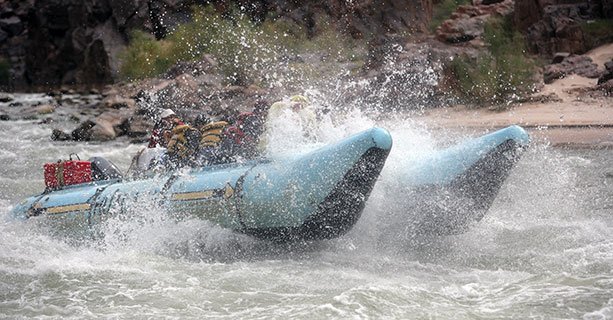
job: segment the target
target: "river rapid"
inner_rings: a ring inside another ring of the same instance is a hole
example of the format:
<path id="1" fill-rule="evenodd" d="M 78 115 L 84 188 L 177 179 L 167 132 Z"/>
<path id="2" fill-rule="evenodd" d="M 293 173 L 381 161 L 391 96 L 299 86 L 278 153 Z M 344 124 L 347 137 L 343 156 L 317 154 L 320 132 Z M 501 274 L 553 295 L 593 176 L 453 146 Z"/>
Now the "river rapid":
<path id="1" fill-rule="evenodd" d="M 400 208 L 402 194 L 393 194 L 397 170 L 403 162 L 482 132 L 436 132 L 409 119 L 389 120 L 377 123 L 358 111 L 346 113 L 342 121 L 324 119 L 318 143 L 306 144 L 296 137 L 294 124 L 279 129 L 281 138 L 274 152 L 297 154 L 378 124 L 390 130 L 394 139 L 394 148 L 357 225 L 347 234 L 334 240 L 284 245 L 255 240 L 198 220 L 172 221 L 155 207 L 145 204 L 130 211 L 134 216 L 108 220 L 101 238 L 82 242 L 50 232 L 43 223 L 13 220 L 9 215 L 11 207 L 29 195 L 43 191 L 42 165 L 76 152 L 83 158 L 101 154 L 126 171 L 131 158 L 142 146 L 123 140 L 102 144 L 49 141 L 51 126 L 33 121 L 0 121 L 0 318 L 115 318 L 122 319 L 165 318 L 325 319 L 336 318 L 463 319 L 613 319 L 613 150 L 566 150 L 549 147 L 545 141 L 535 141 L 518 162 L 486 217 L 462 235 L 407 240 L 411 235 L 389 235 L 379 222 L 391 211 L 411 215 L 411 208 Z"/>

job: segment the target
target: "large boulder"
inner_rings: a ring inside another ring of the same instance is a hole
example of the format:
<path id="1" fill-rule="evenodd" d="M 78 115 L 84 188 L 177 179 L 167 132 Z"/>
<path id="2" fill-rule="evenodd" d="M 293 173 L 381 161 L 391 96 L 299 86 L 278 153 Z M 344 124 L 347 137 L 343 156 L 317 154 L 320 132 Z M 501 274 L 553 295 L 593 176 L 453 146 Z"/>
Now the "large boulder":
<path id="1" fill-rule="evenodd" d="M 126 44 L 129 32 L 135 28 L 147 30 L 150 26 L 147 5 L 151 0 L 3 0 L 0 10 L 0 55 L 8 58 L 11 62 L 10 78 L 9 88 L 18 90 L 34 87 L 58 86 L 64 84 L 101 84 L 113 82 L 116 78 L 119 62 L 118 54 Z"/>
<path id="2" fill-rule="evenodd" d="M 562 60 L 560 63 L 556 63 L 545 66 L 544 71 L 544 82 L 548 84 L 553 82 L 557 79 L 563 78 L 568 75 L 575 74 L 589 78 L 597 78 L 601 76 L 602 72 L 598 70 L 598 66 L 594 63 L 590 57 L 581 55 L 570 55 Z"/>
<path id="3" fill-rule="evenodd" d="M 149 135 L 154 125 L 153 121 L 149 118 L 143 115 L 136 114 L 126 119 L 116 128 L 119 129 L 121 135 L 126 135 L 132 138 L 144 138 Z"/>
<path id="4" fill-rule="evenodd" d="M 134 99 L 121 96 L 117 94 L 113 94 L 104 98 L 101 102 L 103 108 L 110 109 L 119 109 L 126 108 L 133 109 L 136 107 L 136 103 Z"/>
<path id="5" fill-rule="evenodd" d="M 600 38 L 593 39 L 583 26 L 596 20 L 613 18 L 613 1 L 609 0 L 582 1 L 577 0 L 515 0 L 515 24 L 525 33 L 530 52 L 551 57 L 554 53 L 562 51 L 577 54 L 583 54 L 592 48 L 605 42 L 613 40 L 613 34 Z"/>
<path id="6" fill-rule="evenodd" d="M 251 16 L 254 21 L 264 20 L 272 12 L 294 21 L 305 28 L 310 35 L 334 26 L 356 37 L 380 37 L 384 35 L 409 31 L 426 31 L 432 15 L 432 0 L 376 0 L 357 1 L 321 0 L 291 1 L 267 0 L 216 0 L 208 1 L 186 0 L 3 0 L 0 9 L 0 55 L 11 61 L 10 84 L 11 89 L 28 89 L 38 86 L 57 86 L 65 84 L 101 85 L 116 81 L 120 65 L 119 53 L 126 46 L 131 30 L 138 29 L 153 33 L 159 39 L 163 38 L 179 24 L 190 20 L 193 6 L 211 2 L 222 14 L 238 8 Z M 185 72 L 180 68 L 173 71 L 171 78 Z M 212 83 L 218 80 L 209 79 Z"/>
<path id="7" fill-rule="evenodd" d="M 462 55 L 477 56 L 478 49 L 471 46 L 451 46 L 430 37 L 414 42 L 398 42 L 393 44 L 379 67 L 369 69 L 362 77 L 360 81 L 347 81 L 347 87 L 343 87 L 343 98 L 339 105 L 371 105 L 386 111 L 395 110 L 419 110 L 427 107 L 440 106 L 448 93 L 448 89 L 444 84 L 443 76 L 445 65 L 455 57 Z"/>
<path id="8" fill-rule="evenodd" d="M 132 113 L 128 110 L 111 110 L 103 113 L 97 117 L 94 121 L 95 125 L 91 129 L 90 140 L 97 141 L 105 141 L 112 140 L 119 136 L 120 134 L 125 133 L 121 128 L 122 124 L 128 119 L 129 119 Z"/>
<path id="9" fill-rule="evenodd" d="M 605 63 L 605 70 L 599 78 L 598 81 L 598 85 L 600 85 L 610 81 L 611 80 L 613 80 L 613 60 L 612 60 Z"/>
<path id="10" fill-rule="evenodd" d="M 479 38 L 483 35 L 485 22 L 493 16 L 502 17 L 512 14 L 514 9 L 514 0 L 505 0 L 501 2 L 489 4 L 465 5 L 459 7 L 452 15 L 450 19 L 446 20 L 437 28 L 436 33 L 438 39 L 444 42 L 451 43 L 461 43 L 470 41 Z"/>

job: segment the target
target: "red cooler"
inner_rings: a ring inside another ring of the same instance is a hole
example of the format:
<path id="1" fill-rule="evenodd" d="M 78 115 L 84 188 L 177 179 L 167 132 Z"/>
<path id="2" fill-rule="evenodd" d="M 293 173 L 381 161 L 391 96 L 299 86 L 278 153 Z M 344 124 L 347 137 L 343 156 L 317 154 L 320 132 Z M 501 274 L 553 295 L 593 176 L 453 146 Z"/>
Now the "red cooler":
<path id="1" fill-rule="evenodd" d="M 61 161 L 61 160 L 56 163 L 50 163 L 44 164 L 44 173 L 45 183 L 48 188 L 56 188 L 64 186 L 90 182 L 92 181 L 92 175 L 91 162 L 87 161 L 75 160 L 70 159 L 70 160 Z"/>

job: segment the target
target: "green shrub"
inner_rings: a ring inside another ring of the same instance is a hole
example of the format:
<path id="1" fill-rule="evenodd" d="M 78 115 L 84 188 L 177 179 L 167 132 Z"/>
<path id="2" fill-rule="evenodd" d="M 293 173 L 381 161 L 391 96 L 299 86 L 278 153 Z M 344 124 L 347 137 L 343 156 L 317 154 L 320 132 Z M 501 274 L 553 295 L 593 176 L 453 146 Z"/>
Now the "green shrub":
<path id="1" fill-rule="evenodd" d="M 264 84 L 274 82 L 281 73 L 284 78 L 304 78 L 303 74 L 296 76 L 291 73 L 302 73 L 305 68 L 284 65 L 280 62 L 298 54 L 314 52 L 329 52 L 334 59 L 344 61 L 353 61 L 361 59 L 354 54 L 356 45 L 339 34 L 334 28 L 324 26 L 330 25 L 329 21 L 319 21 L 318 25 L 322 26 L 315 37 L 308 39 L 306 30 L 292 21 L 271 16 L 262 23 L 256 24 L 244 15 L 237 11 L 228 18 L 223 18 L 210 6 L 195 6 L 193 10 L 192 21 L 179 26 L 164 39 L 158 41 L 142 32 L 133 32 L 131 43 L 122 55 L 121 75 L 125 78 L 133 80 L 160 75 L 178 61 L 189 61 L 201 58 L 203 54 L 212 54 L 216 59 L 222 73 L 230 84 L 244 84 L 253 83 Z"/>
<path id="2" fill-rule="evenodd" d="M 139 31 L 132 33 L 130 44 L 121 56 L 122 63 L 121 74 L 124 78 L 135 80 L 160 75 L 178 61 L 189 61 L 201 58 L 203 54 L 211 54 L 215 56 L 223 73 L 230 83 L 247 83 L 270 62 L 276 60 L 277 50 L 275 43 L 275 38 L 261 31 L 248 19 L 242 15 L 236 16 L 231 19 L 224 19 L 216 13 L 212 7 L 194 7 L 193 21 L 178 26 L 167 38 L 157 41 L 151 36 Z"/>
<path id="3" fill-rule="evenodd" d="M 585 38 L 586 43 L 588 46 L 588 48 L 593 48 L 613 41 L 613 19 L 596 19 L 598 20 L 589 21 L 582 23 L 580 26 Z"/>
<path id="4" fill-rule="evenodd" d="M 273 62 L 277 60 L 281 51 L 279 45 L 280 39 L 276 34 L 265 32 L 246 16 L 242 14 L 233 15 L 231 19 L 225 19 L 216 13 L 212 7 L 196 7 L 192 21 L 178 27 L 167 39 L 173 43 L 173 51 L 178 60 L 191 60 L 196 59 L 207 53 L 215 56 L 222 71 L 230 83 L 239 84 L 245 84 L 253 81 L 268 70 Z"/>
<path id="5" fill-rule="evenodd" d="M 465 56 L 459 57 L 453 60 L 450 65 L 452 75 L 455 77 L 454 90 L 462 97 L 473 102 L 487 101 L 491 97 L 495 95 L 494 91 L 495 75 L 493 70 L 494 60 L 491 55 L 483 55 L 476 59 L 476 61 Z"/>
<path id="6" fill-rule="evenodd" d="M 525 54 L 525 44 L 523 38 L 519 32 L 513 30 L 511 21 L 507 19 L 494 19 L 485 24 L 484 39 L 488 47 L 489 52 L 474 58 L 463 56 L 454 59 L 449 66 L 452 75 L 455 79 L 452 89 L 463 99 L 472 103 L 501 103 L 520 98 L 532 89 L 535 62 Z"/>
<path id="7" fill-rule="evenodd" d="M 133 31 L 131 34 L 131 41 L 129 47 L 119 56 L 122 62 L 120 70 L 121 75 L 125 78 L 135 80 L 156 76 L 164 72 L 176 61 L 170 53 L 170 43 L 163 41 L 156 41 L 153 36 L 141 31 Z"/>
<path id="8" fill-rule="evenodd" d="M 278 71 L 283 75 L 277 79 L 279 83 L 290 90 L 300 91 L 307 87 L 323 88 L 337 85 L 340 78 L 345 75 L 357 74 L 365 64 L 367 54 L 366 39 L 357 40 L 341 33 L 336 27 L 330 16 L 320 16 L 315 22 L 314 32 L 309 39 L 307 32 L 304 28 L 297 26 L 292 29 L 299 31 L 291 34 L 289 39 L 283 43 L 284 52 L 290 57 L 299 57 L 299 59 L 292 59 L 279 65 Z"/>
<path id="9" fill-rule="evenodd" d="M 438 3 L 433 6 L 433 10 L 432 19 L 430 23 L 430 30 L 435 31 L 437 27 L 439 27 L 444 21 L 444 20 L 448 19 L 451 15 L 460 5 L 469 4 L 471 0 L 443 0 L 442 2 Z"/>

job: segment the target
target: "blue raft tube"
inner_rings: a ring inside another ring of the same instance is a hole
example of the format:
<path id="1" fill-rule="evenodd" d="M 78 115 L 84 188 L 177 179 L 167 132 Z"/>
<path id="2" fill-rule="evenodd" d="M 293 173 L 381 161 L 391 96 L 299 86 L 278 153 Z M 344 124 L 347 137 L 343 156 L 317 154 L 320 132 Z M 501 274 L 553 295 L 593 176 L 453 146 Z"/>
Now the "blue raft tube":
<path id="1" fill-rule="evenodd" d="M 45 219 L 44 223 L 62 232 L 86 232 L 112 215 L 129 214 L 129 205 L 143 201 L 155 201 L 156 205 L 171 214 L 181 217 L 194 217 L 212 222 L 222 227 L 259 238 L 278 241 L 313 240 L 336 238 L 350 230 L 358 220 L 392 147 L 392 138 L 387 130 L 379 128 L 372 128 L 316 150 L 293 158 L 278 160 L 260 160 L 211 166 L 169 173 L 145 179 L 131 180 L 111 176 L 92 182 L 68 186 L 29 197 L 12 209 L 12 216 L 21 219 Z"/>
<path id="2" fill-rule="evenodd" d="M 468 139 L 458 144 L 404 164 L 399 173 L 400 184 L 395 193 L 400 194 L 400 205 L 398 210 L 389 213 L 389 221 L 404 221 L 401 232 L 408 238 L 415 234 L 428 235 L 451 235 L 465 232 L 469 227 L 483 218 L 492 205 L 499 191 L 530 142 L 530 136 L 521 126 L 513 125 L 476 138 Z"/>

